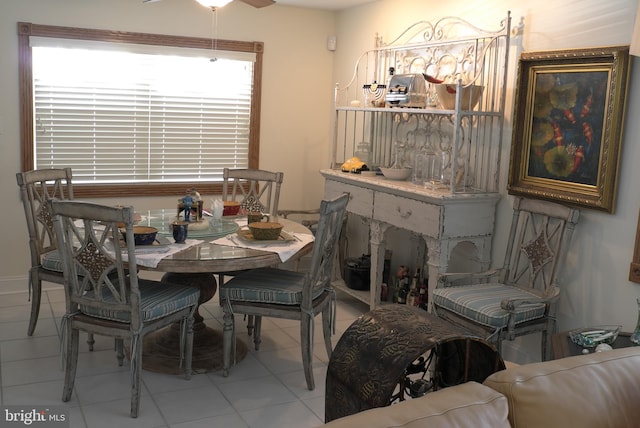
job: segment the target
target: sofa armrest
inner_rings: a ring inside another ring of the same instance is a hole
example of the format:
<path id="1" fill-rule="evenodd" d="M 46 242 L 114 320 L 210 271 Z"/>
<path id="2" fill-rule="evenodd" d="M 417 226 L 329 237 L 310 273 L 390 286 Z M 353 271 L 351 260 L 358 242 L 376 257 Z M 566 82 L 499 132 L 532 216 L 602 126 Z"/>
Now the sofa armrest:
<path id="1" fill-rule="evenodd" d="M 351 428 L 355 427 L 378 428 L 468 428 L 472 420 L 472 426 L 481 427 L 504 428 L 510 427 L 508 420 L 508 408 L 506 398 L 492 389 L 475 382 L 469 382 L 429 393 L 422 397 L 405 401 L 385 407 L 370 409 L 362 412 L 336 419 L 323 426 L 330 428 Z"/>
<path id="2" fill-rule="evenodd" d="M 572 427 L 589 428 L 638 426 L 640 419 L 640 407 L 637 402 L 640 395 L 640 347 L 624 348 L 549 361 L 518 366 L 494 373 L 485 380 L 484 384 L 505 395 L 509 404 L 509 417 L 512 426 L 520 428 L 561 428 Z"/>

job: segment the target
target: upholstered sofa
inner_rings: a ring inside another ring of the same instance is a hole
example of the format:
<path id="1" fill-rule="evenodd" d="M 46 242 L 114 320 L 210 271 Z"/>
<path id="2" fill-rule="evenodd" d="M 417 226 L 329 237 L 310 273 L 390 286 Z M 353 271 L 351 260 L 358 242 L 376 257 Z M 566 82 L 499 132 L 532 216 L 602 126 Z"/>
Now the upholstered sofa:
<path id="1" fill-rule="evenodd" d="M 376 408 L 334 420 L 324 425 L 329 428 L 356 427 L 379 428 L 415 428 L 419 427 L 438 428 L 475 427 L 500 428 L 504 427 L 521 428 L 565 428 L 569 427 L 592 428 L 621 428 L 640 427 L 640 347 L 632 347 L 507 368 L 490 375 L 483 383 L 469 382 L 436 391 L 421 397 L 385 407 Z"/>

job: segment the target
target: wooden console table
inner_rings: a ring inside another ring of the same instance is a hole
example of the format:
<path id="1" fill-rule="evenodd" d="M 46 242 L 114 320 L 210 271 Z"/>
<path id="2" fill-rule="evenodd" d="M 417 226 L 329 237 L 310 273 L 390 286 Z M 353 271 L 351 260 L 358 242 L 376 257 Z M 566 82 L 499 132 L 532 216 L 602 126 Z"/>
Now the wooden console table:
<path id="1" fill-rule="evenodd" d="M 453 250 L 461 243 L 470 242 L 475 248 L 474 260 L 479 271 L 490 267 L 492 237 L 494 232 L 495 206 L 500 197 L 499 193 L 451 193 L 447 190 L 433 190 L 404 181 L 393 181 L 380 176 L 364 176 L 331 169 L 320 170 L 325 180 L 324 198 L 333 198 L 347 191 L 350 195 L 347 212 L 369 219 L 371 262 L 371 291 L 359 291 L 337 286 L 373 308 L 380 305 L 380 293 L 386 245 L 385 234 L 391 227 L 412 231 L 412 243 L 416 249 L 416 266 L 423 266 L 426 256 L 427 267 L 422 267 L 429 277 L 429 302 L 439 274 L 447 271 Z"/>

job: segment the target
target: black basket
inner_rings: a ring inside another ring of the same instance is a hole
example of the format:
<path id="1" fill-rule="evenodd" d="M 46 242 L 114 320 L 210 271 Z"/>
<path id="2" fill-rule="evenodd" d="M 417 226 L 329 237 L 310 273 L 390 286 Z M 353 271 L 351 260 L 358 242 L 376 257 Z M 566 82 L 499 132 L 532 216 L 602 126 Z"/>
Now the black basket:
<path id="1" fill-rule="evenodd" d="M 371 263 L 369 255 L 364 255 L 358 258 L 350 258 L 346 260 L 343 273 L 344 281 L 349 288 L 357 290 L 370 290 L 370 271 Z"/>

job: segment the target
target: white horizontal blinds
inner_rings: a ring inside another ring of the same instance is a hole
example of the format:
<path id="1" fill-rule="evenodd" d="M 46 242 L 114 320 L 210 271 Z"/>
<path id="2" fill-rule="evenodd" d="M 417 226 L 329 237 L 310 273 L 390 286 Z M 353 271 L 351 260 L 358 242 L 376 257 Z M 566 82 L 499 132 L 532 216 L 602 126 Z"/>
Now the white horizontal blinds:
<path id="1" fill-rule="evenodd" d="M 148 54 L 84 48 L 39 47 L 33 46 L 33 67 L 35 115 L 35 168 L 70 167 L 74 169 L 74 182 L 99 184 L 114 183 L 140 183 L 221 180 L 223 167 L 248 168 L 249 133 L 253 71 L 253 60 L 220 58 L 213 63 L 208 57 Z"/>

